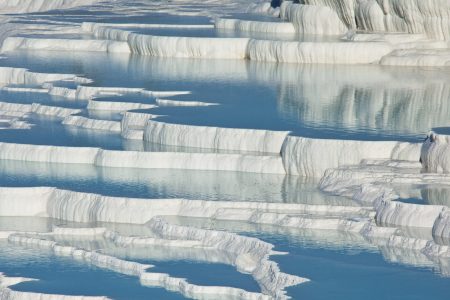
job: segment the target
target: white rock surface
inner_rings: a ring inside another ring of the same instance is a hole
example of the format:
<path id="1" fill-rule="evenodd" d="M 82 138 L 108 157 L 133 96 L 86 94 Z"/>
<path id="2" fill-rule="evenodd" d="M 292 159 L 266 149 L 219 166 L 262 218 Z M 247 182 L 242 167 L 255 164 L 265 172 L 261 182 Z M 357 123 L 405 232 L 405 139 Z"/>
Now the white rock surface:
<path id="1" fill-rule="evenodd" d="M 0 85 L 19 84 L 43 84 L 49 82 L 63 80 L 71 80 L 75 82 L 82 83 L 90 83 L 91 81 L 85 78 L 79 77 L 77 75 L 69 74 L 36 73 L 28 71 L 27 69 L 21 68 L 4 67 L 0 67 Z"/>
<path id="2" fill-rule="evenodd" d="M 223 18 L 219 18 L 215 20 L 215 28 L 220 29 L 248 32 L 280 33 L 283 34 L 290 33 L 294 33 L 296 32 L 295 28 L 293 24 L 289 22 L 268 22 L 256 21 L 233 19 Z"/>
<path id="3" fill-rule="evenodd" d="M 413 0 L 409 1 L 395 0 L 374 1 L 372 0 L 304 0 L 304 4 L 319 5 L 325 5 L 335 10 L 343 22 L 351 29 L 359 29 L 373 31 L 396 32 L 419 33 L 425 33 L 429 38 L 450 40 L 450 3 L 445 0 Z"/>
<path id="4" fill-rule="evenodd" d="M 81 116 L 69 116 L 63 119 L 62 124 L 82 128 L 96 130 L 108 131 L 113 132 L 121 132 L 121 126 L 119 121 L 100 120 L 96 119 L 92 119 Z"/>
<path id="5" fill-rule="evenodd" d="M 65 9 L 79 6 L 92 5 L 100 0 L 3 0 L 0 6 L 0 14 L 11 13 L 21 13 L 40 12 L 58 9 Z"/>
<path id="6" fill-rule="evenodd" d="M 13 51 L 16 50 L 34 50 L 57 51 L 79 51 L 96 52 L 119 53 L 130 53 L 130 49 L 127 43 L 118 41 L 106 40 L 93 40 L 59 39 L 53 39 L 13 37 L 7 37 L 3 43 L 0 53 Z"/>
<path id="7" fill-rule="evenodd" d="M 377 209 L 376 220 L 380 223 L 389 225 L 411 227 L 419 227 L 432 228 L 440 213 L 447 209 L 443 206 L 427 205 L 422 205 L 389 201 L 382 201 Z"/>
<path id="8" fill-rule="evenodd" d="M 119 111 L 125 111 L 139 109 L 150 109 L 156 107 L 156 105 L 150 104 L 139 103 L 127 102 L 105 101 L 100 99 L 92 99 L 94 100 L 89 100 L 88 104 L 87 109 L 92 110 L 96 110 Z"/>
<path id="9" fill-rule="evenodd" d="M 157 98 L 156 101 L 157 105 L 160 106 L 186 106 L 190 107 L 203 106 L 207 106 L 218 105 L 217 103 L 213 103 L 198 101 L 184 101 L 165 99 Z"/>
<path id="10" fill-rule="evenodd" d="M 144 135 L 144 140 L 158 144 L 184 147 L 203 148 L 219 150 L 228 150 L 247 151 L 279 154 L 284 141 L 289 132 L 283 131 L 279 131 L 257 130 L 199 126 L 172 124 L 149 120 L 146 125 Z"/>
<path id="11" fill-rule="evenodd" d="M 406 50 L 398 50 L 382 58 L 381 63 L 382 65 L 399 66 L 407 66 L 430 67 L 450 67 L 450 49 L 408 49 Z"/>
<path id="12" fill-rule="evenodd" d="M 396 142 L 359 141 L 345 140 L 316 139 L 288 136 L 283 146 L 282 152 L 283 164 L 288 174 L 305 176 L 310 177 L 321 177 L 327 169 L 345 165 L 351 165 L 358 164 L 364 159 L 379 159 L 384 158 L 400 160 L 417 160 L 420 155 L 420 144 L 416 144 Z"/>
<path id="13" fill-rule="evenodd" d="M 226 171 L 260 173 L 279 174 L 285 174 L 281 159 L 281 157 L 273 156 L 262 156 L 234 154 L 200 153 L 166 152 L 113 151 L 96 148 L 52 146 L 22 144 L 0 143 L 0 159 L 26 161 L 74 164 L 86 164 L 105 167 L 136 168 L 153 169 L 177 169 Z"/>
<path id="14" fill-rule="evenodd" d="M 378 63 L 382 57 L 393 51 L 392 46 L 386 43 L 380 42 L 297 42 L 275 41 L 257 40 L 253 39 L 249 41 L 247 53 L 248 58 L 252 60 L 274 62 L 301 63 L 342 64 L 367 64 Z"/>
<path id="15" fill-rule="evenodd" d="M 55 106 L 51 106 L 43 105 L 38 103 L 28 104 L 10 103 L 4 102 L 0 102 L 0 111 L 10 112 L 27 113 L 35 113 L 35 114 L 51 116 L 62 118 L 75 114 L 82 112 L 80 109 L 74 109 L 66 108 Z"/>
<path id="16" fill-rule="evenodd" d="M 347 32 L 348 30 L 345 24 L 339 18 L 336 12 L 327 6 L 305 5 L 294 4 L 289 1 L 284 1 L 281 6 L 280 11 L 280 18 L 290 22 L 295 26 L 296 31 L 302 34 L 333 35 L 341 35 Z"/>
<path id="17" fill-rule="evenodd" d="M 242 59 L 246 58 L 246 52 L 248 41 L 246 38 L 207 38 L 185 37 L 147 36 L 133 33 L 128 36 L 128 43 L 132 52 L 138 54 L 162 57 L 173 57 L 194 58 L 215 59 L 213 58 L 228 59 Z"/>
<path id="18" fill-rule="evenodd" d="M 430 132 L 427 137 L 422 146 L 421 151 L 420 159 L 424 170 L 428 172 L 439 173 L 450 173 L 450 136 L 446 135 L 440 135 Z"/>

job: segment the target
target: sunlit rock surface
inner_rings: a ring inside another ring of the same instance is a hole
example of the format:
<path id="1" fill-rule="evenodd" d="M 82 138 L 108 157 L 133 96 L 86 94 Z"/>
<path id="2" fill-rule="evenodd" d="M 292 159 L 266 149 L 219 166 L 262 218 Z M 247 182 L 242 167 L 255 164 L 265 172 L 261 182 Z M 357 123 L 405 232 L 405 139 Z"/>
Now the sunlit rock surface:
<path id="1" fill-rule="evenodd" d="M 278 1 L 212 0 L 200 3 L 189 1 L 6 0 L 0 4 L 0 264 L 0 299 L 119 299 L 116 289 L 127 290 L 125 298 L 276 299 L 319 297 L 365 298 L 368 292 L 375 298 L 403 298 L 413 294 L 419 298 L 446 299 L 450 272 L 450 156 L 448 123 L 450 90 L 449 79 L 449 1 L 382 1 L 328 0 Z M 97 274 L 100 284 L 83 286 L 77 272 L 87 276 Z M 71 286 L 80 281 L 73 290 L 64 289 L 68 279 Z M 131 281 L 134 285 L 117 285 Z"/>

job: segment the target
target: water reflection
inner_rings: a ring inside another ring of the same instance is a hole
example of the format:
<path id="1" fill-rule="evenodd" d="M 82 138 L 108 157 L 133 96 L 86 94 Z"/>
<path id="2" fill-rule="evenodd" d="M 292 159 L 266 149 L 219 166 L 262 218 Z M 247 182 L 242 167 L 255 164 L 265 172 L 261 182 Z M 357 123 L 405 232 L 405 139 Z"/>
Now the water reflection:
<path id="1" fill-rule="evenodd" d="M 151 111 L 160 116 L 160 121 L 198 125 L 279 130 L 291 130 L 296 135 L 323 138 L 376 140 L 401 140 L 418 141 L 430 128 L 447 126 L 450 113 L 450 74 L 441 69 L 395 68 L 369 65 L 365 66 L 278 64 L 230 60 L 168 59 L 137 56 L 76 53 L 53 53 L 45 52 L 16 52 L 0 62 L 4 65 L 27 67 L 34 71 L 76 73 L 94 79 L 94 85 L 102 86 L 142 87 L 152 90 L 190 90 L 193 94 L 180 97 L 184 100 L 215 102 L 221 105 L 206 107 L 161 107 Z"/>
<path id="2" fill-rule="evenodd" d="M 116 168 L 99 168 L 87 165 L 38 163 L 1 160 L 0 165 L 0 186 L 54 186 L 58 188 L 116 196 L 147 198 L 179 198 L 213 200 L 280 202 L 293 203 L 299 203 L 349 205 L 358 205 L 354 202 L 345 198 L 326 195 L 317 189 L 317 182 L 303 178 L 281 175 L 209 171 L 173 170 L 157 169 L 153 170 Z"/>

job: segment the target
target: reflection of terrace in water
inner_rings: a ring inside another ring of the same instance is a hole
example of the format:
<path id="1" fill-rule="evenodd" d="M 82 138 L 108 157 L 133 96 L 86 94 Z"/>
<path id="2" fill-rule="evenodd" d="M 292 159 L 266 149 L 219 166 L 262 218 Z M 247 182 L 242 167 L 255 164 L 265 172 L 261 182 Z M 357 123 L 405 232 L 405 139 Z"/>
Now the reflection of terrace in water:
<path id="1" fill-rule="evenodd" d="M 95 60 L 84 54 L 63 55 L 42 51 L 40 55 L 28 53 L 16 56 L 12 54 L 1 63 L 8 65 L 30 64 L 33 69 L 42 71 L 50 60 L 55 66 L 61 65 L 59 72 L 70 72 L 81 73 L 95 81 L 95 85 L 118 86 L 126 85 L 153 90 L 168 90 L 191 91 L 191 95 L 171 96 L 166 99 L 179 101 L 217 103 L 212 106 L 168 106 L 145 97 L 129 95 L 102 98 L 88 105 L 89 110 L 83 114 L 94 118 L 120 120 L 118 115 L 107 116 L 108 112 L 96 110 L 93 104 L 107 104 L 109 98 L 113 102 L 133 102 L 129 109 L 153 105 L 157 106 L 143 112 L 158 116 L 159 121 L 194 125 L 293 131 L 294 135 L 323 138 L 385 140 L 418 140 L 431 128 L 445 126 L 449 109 L 446 105 L 449 94 L 448 79 L 445 74 L 438 70 L 427 73 L 373 66 L 345 66 L 270 64 L 236 61 L 177 59 L 168 59 L 133 57 L 122 58 L 106 55 L 94 55 Z M 52 100 L 51 105 L 79 107 L 83 104 L 71 104 L 66 101 L 57 102 Z M 97 73 L 98 66 L 108 62 L 109 72 Z M 42 93 L 34 102 L 47 103 L 46 96 Z M 8 96 L 4 101 L 18 101 L 23 102 L 22 98 Z M 395 79 L 402 77 L 402 82 L 398 83 Z M 258 104 L 258 110 L 253 109 Z M 231 96 L 230 89 L 234 91 Z"/>
<path id="2" fill-rule="evenodd" d="M 283 3 L 282 8 L 272 8 L 266 2 L 250 6 L 250 11 L 270 13 L 272 17 L 243 13 L 248 3 L 215 0 L 204 3 L 144 1 L 113 1 L 81 0 L 53 2 L 8 1 L 0 10 L 28 13 L 8 16 L 9 23 L 0 24 L 0 41 L 4 40 L 0 65 L 0 265 L 0 299 L 64 297 L 85 300 L 158 298 L 237 299 L 333 298 L 445 298 L 449 292 L 450 259 L 449 154 L 448 122 L 450 90 L 448 73 L 444 67 L 449 62 L 445 13 L 432 19 L 436 26 L 423 22 L 404 33 L 384 34 L 380 31 L 405 31 L 411 20 L 401 18 L 390 24 L 398 11 L 416 11 L 413 4 L 399 3 L 395 10 L 390 3 L 358 3 L 358 10 L 326 1 L 303 1 L 326 6 Z M 434 2 L 416 14 L 426 20 L 435 15 Z M 379 32 L 346 32 L 356 27 Z M 429 68 L 400 68 L 387 65 L 420 66 Z"/>

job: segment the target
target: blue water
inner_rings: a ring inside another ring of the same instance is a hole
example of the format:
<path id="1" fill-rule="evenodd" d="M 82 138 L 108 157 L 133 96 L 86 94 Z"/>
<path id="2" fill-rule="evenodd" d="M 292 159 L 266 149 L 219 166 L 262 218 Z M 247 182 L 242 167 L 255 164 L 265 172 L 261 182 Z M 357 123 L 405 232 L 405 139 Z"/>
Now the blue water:
<path id="1" fill-rule="evenodd" d="M 106 149 L 123 150 L 123 141 L 119 133 L 112 133 L 104 131 L 97 131 L 81 129 L 65 126 L 61 124 L 61 119 L 44 117 L 32 115 L 26 120 L 35 126 L 28 130 L 0 130 L 0 140 L 4 142 L 28 144 L 83 147 L 100 147 Z"/>
<path id="2" fill-rule="evenodd" d="M 39 103 L 45 105 L 63 107 L 68 108 L 81 109 L 86 107 L 87 101 L 71 101 L 59 96 L 54 96 L 47 93 L 31 92 L 26 92 L 6 91 L 2 90 L 4 91 L 0 91 L 0 102 L 6 102 L 26 104 Z"/>
<path id="3" fill-rule="evenodd" d="M 118 168 L 99 168 L 87 165 L 65 164 L 53 164 L 0 160 L 0 186 L 24 187 L 31 186 L 50 186 L 82 192 L 89 192 L 112 196 L 147 198 L 179 198 L 213 200 L 250 201 L 322 204 L 327 203 L 333 203 L 337 205 L 358 205 L 350 200 L 340 197 L 329 196 L 316 189 L 317 182 L 295 177 L 280 175 L 209 171 L 128 169 Z"/>
<path id="4" fill-rule="evenodd" d="M 65 257 L 56 256 L 44 250 L 23 248 L 23 247 L 7 245 L 0 243 L 0 267 L 2 272 L 8 276 L 25 277 L 39 279 L 39 281 L 24 282 L 12 287 L 12 289 L 19 291 L 55 294 L 94 296 L 107 296 L 114 299 L 148 299 L 149 296 L 158 299 L 185 299 L 181 295 L 167 291 L 161 288 L 150 288 L 141 286 L 138 278 L 125 275 L 103 269 Z"/>
<path id="5" fill-rule="evenodd" d="M 443 185 L 435 185 L 437 186 L 429 185 L 425 185 L 423 186 L 419 186 L 410 188 L 416 190 L 418 195 L 412 195 L 409 197 L 403 197 L 397 200 L 401 202 L 408 203 L 427 205 L 441 205 L 445 206 L 450 207 L 450 187 Z"/>
<path id="6" fill-rule="evenodd" d="M 433 128 L 433 132 L 434 131 L 439 134 L 450 135 L 450 127 L 440 127 L 438 128 Z"/>
<path id="7" fill-rule="evenodd" d="M 187 278 L 189 283 L 207 286 L 226 286 L 244 289 L 244 290 L 252 292 L 262 292 L 255 280 L 249 275 L 243 274 L 236 271 L 235 267 L 229 265 L 213 263 L 202 263 L 184 260 L 166 261 L 158 261 L 142 259 L 136 261 L 146 264 L 151 264 L 156 266 L 150 269 L 153 272 L 166 273 L 174 277 L 183 278 Z"/>
<path id="8" fill-rule="evenodd" d="M 389 253 L 388 249 L 382 249 L 378 250 L 372 246 L 358 245 L 357 239 L 338 235 L 334 232 L 330 237 L 327 230 L 288 230 L 282 235 L 276 232 L 284 232 L 276 227 L 253 226 L 242 224 L 238 222 L 210 222 L 206 220 L 196 219 L 176 218 L 180 224 L 192 224 L 205 228 L 233 231 L 242 234 L 255 237 L 276 245 L 275 250 L 289 252 L 288 255 L 271 256 L 271 260 L 276 261 L 284 272 L 308 278 L 311 282 L 287 288 L 288 295 L 295 299 L 312 299 L 316 300 L 335 299 L 357 300 L 362 299 L 447 299 L 450 291 L 449 278 L 441 275 L 440 270 L 429 261 L 429 266 L 418 266 L 413 263 L 405 264 L 390 261 L 388 257 L 380 256 L 380 250 Z M 443 272 L 449 272 L 445 268 L 448 259 L 442 259 Z M 409 257 L 404 254 L 406 262 Z"/>
<path id="9" fill-rule="evenodd" d="M 428 204 L 425 199 L 420 198 L 416 198 L 413 197 L 409 198 L 402 198 L 395 200 L 397 201 L 405 203 L 415 204 L 419 204 L 424 205 Z"/>
<path id="10" fill-rule="evenodd" d="M 299 273 L 311 279 L 310 283 L 300 286 L 288 288 L 288 293 L 296 299 L 375 299 L 432 299 L 447 299 L 450 291 L 449 279 L 435 274 L 429 269 L 390 263 L 386 262 L 378 253 L 372 253 L 364 251 L 349 251 L 325 249 L 318 247 L 308 247 L 302 242 L 294 243 L 290 240 L 276 237 L 277 247 L 282 250 L 290 252 L 289 258 L 280 256 L 273 259 L 279 263 L 281 268 L 287 272 Z"/>
<path id="11" fill-rule="evenodd" d="M 426 74 L 405 70 L 375 66 L 346 66 L 275 64 L 228 60 L 166 59 L 137 56 L 97 54 L 44 52 L 17 52 L 9 54 L 7 59 L 1 60 L 0 64 L 6 66 L 27 67 L 34 71 L 73 73 L 86 76 L 94 80 L 96 86 L 142 87 L 151 90 L 192 90 L 191 96 L 177 96 L 181 99 L 220 103 L 220 105 L 208 107 L 161 107 L 151 111 L 156 114 L 167 115 L 158 119 L 167 122 L 197 125 L 278 130 L 289 130 L 295 135 L 310 137 L 367 140 L 387 140 L 420 141 L 429 129 L 447 124 L 449 108 L 444 98 L 425 96 L 431 92 L 437 92 L 448 85 L 447 75 L 438 70 L 428 70 Z M 418 86 L 412 91 L 401 87 L 379 85 L 393 76 L 404 76 Z M 440 115 L 425 112 L 436 105 L 441 106 Z M 410 116 L 412 106 L 418 115 Z M 443 85 L 431 84 L 437 80 Z M 380 93 L 384 93 L 385 97 L 379 97 Z"/>

